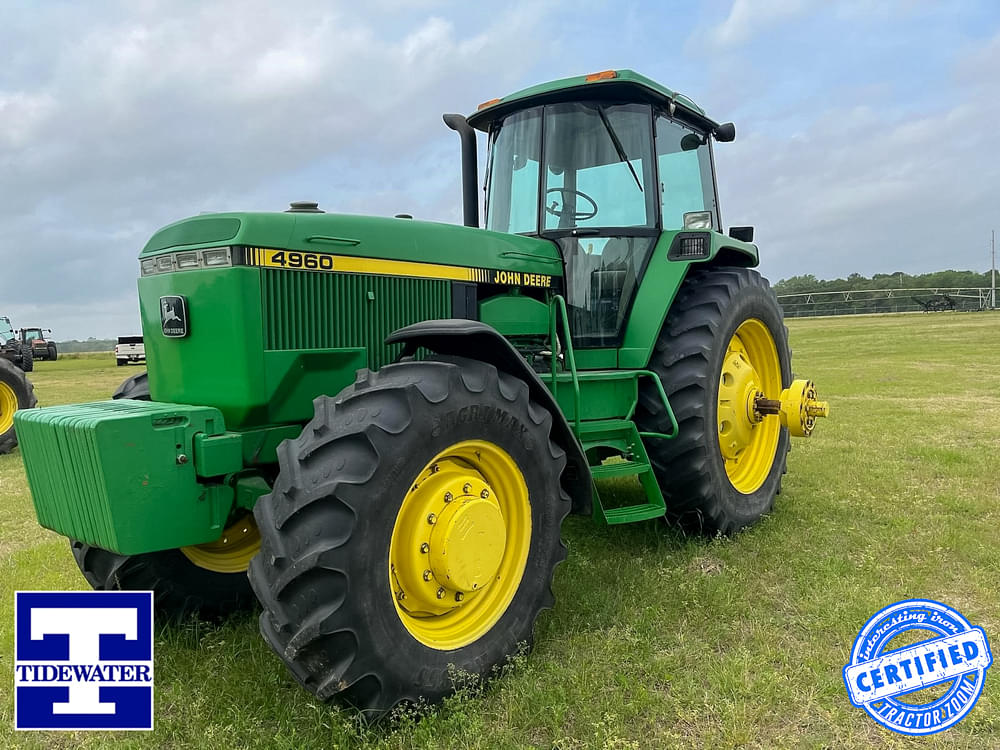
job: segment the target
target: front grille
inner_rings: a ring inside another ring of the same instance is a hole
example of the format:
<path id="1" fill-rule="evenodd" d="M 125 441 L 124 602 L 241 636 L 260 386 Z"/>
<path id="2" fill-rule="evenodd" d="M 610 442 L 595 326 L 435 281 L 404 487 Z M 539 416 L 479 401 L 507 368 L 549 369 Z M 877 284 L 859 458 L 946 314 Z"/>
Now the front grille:
<path id="1" fill-rule="evenodd" d="M 398 346 L 386 347 L 383 342 L 387 335 L 398 328 L 425 320 L 451 317 L 450 281 L 373 275 L 261 269 L 265 350 L 349 348 L 362 347 L 368 350 L 368 367 L 376 369 L 392 361 Z"/>

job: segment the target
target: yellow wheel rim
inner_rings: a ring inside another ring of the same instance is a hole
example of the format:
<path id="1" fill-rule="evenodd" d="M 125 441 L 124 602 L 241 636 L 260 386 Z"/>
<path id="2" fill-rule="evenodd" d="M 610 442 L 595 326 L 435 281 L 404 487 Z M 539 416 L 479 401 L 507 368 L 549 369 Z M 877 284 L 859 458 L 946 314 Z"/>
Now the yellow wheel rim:
<path id="1" fill-rule="evenodd" d="M 393 528 L 389 553 L 389 582 L 396 610 L 407 631 L 422 644 L 440 650 L 455 650 L 476 641 L 493 627 L 507 609 L 519 587 L 529 554 L 531 534 L 531 509 L 525 480 L 515 461 L 503 449 L 487 441 L 471 440 L 456 443 L 430 460 L 416 478 L 403 501 Z"/>
<path id="2" fill-rule="evenodd" d="M 193 546 L 183 547 L 179 550 L 195 565 L 214 572 L 223 573 L 237 573 L 246 571 L 251 560 L 258 551 L 261 543 L 260 534 L 252 515 L 248 514 L 227 527 L 220 538 L 214 542 Z"/>
<path id="3" fill-rule="evenodd" d="M 17 410 L 18 406 L 17 396 L 11 387 L 6 383 L 0 382 L 0 434 L 4 434 L 13 427 L 14 412 Z"/>
<path id="4" fill-rule="evenodd" d="M 762 417 L 755 409 L 756 398 L 780 399 L 782 391 L 781 366 L 774 340 L 765 324 L 757 319 L 747 319 L 737 329 L 729 343 L 722 367 L 718 398 L 718 425 L 719 447 L 725 462 L 726 473 L 732 485 L 741 493 L 749 494 L 759 489 L 769 475 L 775 459 L 780 431 L 780 421 L 775 417 Z"/>

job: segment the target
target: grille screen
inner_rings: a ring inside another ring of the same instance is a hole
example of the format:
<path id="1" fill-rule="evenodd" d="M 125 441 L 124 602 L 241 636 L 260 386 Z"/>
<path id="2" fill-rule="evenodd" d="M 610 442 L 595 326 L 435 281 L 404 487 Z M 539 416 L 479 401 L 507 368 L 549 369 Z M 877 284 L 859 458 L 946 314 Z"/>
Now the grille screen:
<path id="1" fill-rule="evenodd" d="M 364 347 L 368 352 L 368 367 L 375 369 L 391 362 L 399 345 L 388 348 L 382 343 L 389 333 L 404 326 L 425 320 L 451 317 L 450 281 L 373 275 L 261 269 L 265 348 L 269 350 L 312 349 Z"/>

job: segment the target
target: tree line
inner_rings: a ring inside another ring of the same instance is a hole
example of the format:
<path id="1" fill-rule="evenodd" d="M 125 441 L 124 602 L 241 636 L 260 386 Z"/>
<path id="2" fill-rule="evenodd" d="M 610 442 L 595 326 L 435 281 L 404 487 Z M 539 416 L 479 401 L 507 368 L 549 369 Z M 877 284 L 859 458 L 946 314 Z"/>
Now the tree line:
<path id="1" fill-rule="evenodd" d="M 813 274 L 795 276 L 778 281 L 773 287 L 776 294 L 780 295 L 800 293 L 865 290 L 876 290 L 902 288 L 909 289 L 917 288 L 922 289 L 964 287 L 990 287 L 990 271 L 982 273 L 967 271 L 944 270 L 930 273 L 913 275 L 900 271 L 889 273 L 877 273 L 869 278 L 857 273 L 851 273 L 848 277 L 828 280 L 817 279 Z"/>
<path id="2" fill-rule="evenodd" d="M 900 271 L 867 277 L 855 272 L 846 278 L 820 280 L 810 273 L 781 280 L 773 286 L 787 317 L 923 311 L 979 310 L 984 308 L 984 295 L 971 290 L 989 288 L 991 281 L 989 272 L 944 270 L 925 274 L 909 274 Z M 937 291 L 954 288 L 965 289 L 962 293 Z M 816 296 L 782 297 L 795 294 Z M 846 294 L 816 294 L 842 292 Z"/>

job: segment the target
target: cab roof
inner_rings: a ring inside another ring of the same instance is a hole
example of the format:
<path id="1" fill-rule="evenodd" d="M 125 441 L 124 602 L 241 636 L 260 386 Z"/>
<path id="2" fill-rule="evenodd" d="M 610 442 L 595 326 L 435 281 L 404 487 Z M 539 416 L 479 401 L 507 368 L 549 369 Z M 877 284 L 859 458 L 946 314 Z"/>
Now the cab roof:
<path id="1" fill-rule="evenodd" d="M 648 102 L 674 109 L 675 115 L 700 128 L 712 130 L 719 124 L 707 117 L 704 110 L 687 97 L 629 69 L 606 71 L 561 79 L 529 87 L 499 99 L 495 99 L 482 103 L 476 112 L 467 118 L 470 125 L 482 131 L 488 131 L 491 125 L 511 112 L 540 104 L 590 99 L 635 102 Z"/>

